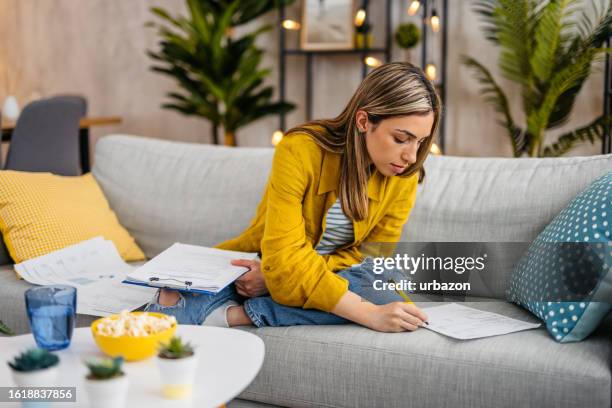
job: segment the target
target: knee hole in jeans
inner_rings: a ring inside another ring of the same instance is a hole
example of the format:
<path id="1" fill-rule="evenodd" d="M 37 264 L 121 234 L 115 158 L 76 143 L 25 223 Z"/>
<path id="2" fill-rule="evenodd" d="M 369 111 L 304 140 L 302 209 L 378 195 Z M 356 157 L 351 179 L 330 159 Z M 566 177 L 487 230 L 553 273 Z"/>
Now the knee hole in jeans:
<path id="1" fill-rule="evenodd" d="M 157 303 L 162 306 L 167 307 L 176 306 L 179 302 L 181 297 L 179 291 L 174 291 L 161 289 L 158 295 Z M 162 296 L 164 300 L 162 303 Z"/>

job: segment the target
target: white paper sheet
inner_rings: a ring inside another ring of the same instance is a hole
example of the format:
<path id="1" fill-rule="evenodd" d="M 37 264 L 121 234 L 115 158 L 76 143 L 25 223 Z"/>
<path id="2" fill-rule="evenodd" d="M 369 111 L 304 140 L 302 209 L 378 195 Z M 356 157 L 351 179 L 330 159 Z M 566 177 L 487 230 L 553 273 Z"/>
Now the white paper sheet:
<path id="1" fill-rule="evenodd" d="M 231 265 L 231 260 L 238 259 L 255 259 L 258 254 L 224 250 L 193 245 L 176 243 L 136 270 L 128 274 L 128 280 L 150 284 L 156 286 L 165 286 L 183 289 L 202 290 L 217 292 L 246 272 L 249 268 Z M 157 278 L 159 281 L 151 282 L 149 278 Z M 192 284 L 187 286 L 184 282 L 189 282 Z"/>
<path id="2" fill-rule="evenodd" d="M 58 251 L 23 262 L 14 266 L 15 271 L 24 279 L 32 284 L 43 285 L 62 284 L 77 287 L 77 313 L 98 316 L 106 316 L 117 313 L 124 309 L 133 310 L 138 308 L 146 303 L 153 297 L 154 289 L 143 287 L 131 287 L 120 283 L 133 268 L 122 260 L 113 242 L 101 237 L 97 237 L 68 247 Z"/>
<path id="3" fill-rule="evenodd" d="M 426 308 L 422 308 L 429 318 L 429 325 L 423 327 L 425 328 L 452 338 L 463 340 L 480 338 L 505 334 L 539 327 L 540 323 L 530 323 L 508 317 L 494 313 L 483 311 L 454 303 Z"/>

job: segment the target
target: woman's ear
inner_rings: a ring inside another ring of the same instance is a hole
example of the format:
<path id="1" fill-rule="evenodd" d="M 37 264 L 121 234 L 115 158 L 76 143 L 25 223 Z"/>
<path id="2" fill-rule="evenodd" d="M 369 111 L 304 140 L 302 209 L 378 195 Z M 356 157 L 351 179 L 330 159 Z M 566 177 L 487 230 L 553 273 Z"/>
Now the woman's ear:
<path id="1" fill-rule="evenodd" d="M 360 132 L 366 132 L 368 128 L 369 121 L 368 119 L 368 115 L 365 111 L 360 109 L 361 110 L 357 110 L 356 115 L 356 122 L 357 130 Z"/>

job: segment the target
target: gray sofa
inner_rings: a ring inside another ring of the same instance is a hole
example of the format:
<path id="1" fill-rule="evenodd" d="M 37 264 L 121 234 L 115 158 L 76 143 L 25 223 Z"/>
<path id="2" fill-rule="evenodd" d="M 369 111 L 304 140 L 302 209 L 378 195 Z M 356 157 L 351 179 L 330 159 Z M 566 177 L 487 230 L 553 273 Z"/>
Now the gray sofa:
<path id="1" fill-rule="evenodd" d="M 612 319 L 610 315 L 592 336 L 580 343 L 560 344 L 553 341 L 544 328 L 477 340 L 457 341 L 423 329 L 411 333 L 383 334 L 356 325 L 272 328 L 243 328 L 263 338 L 267 349 L 264 365 L 254 382 L 230 406 L 256 406 L 379 407 L 612 407 Z M 260 148 L 231 148 L 163 141 L 115 134 L 101 139 L 96 146 L 94 174 L 122 224 L 127 228 L 150 258 L 175 242 L 212 245 L 238 234 L 249 222 L 263 193 L 274 149 Z M 430 157 L 426 163 L 427 179 L 420 187 L 416 205 L 404 229 L 403 242 L 454 241 L 503 242 L 530 242 L 576 194 L 605 172 L 612 170 L 612 155 L 603 156 L 550 159 L 522 159 Z M 22 294 L 29 284 L 17 280 L 9 264 L 0 269 L 0 318 L 21 334 L 29 331 Z M 530 313 L 503 300 L 503 281 L 511 268 L 507 265 L 494 270 L 479 283 L 488 289 L 487 298 L 471 297 L 467 305 L 530 321 L 537 321 Z M 88 325 L 94 318 L 79 315 L 77 325 Z M 421 307 L 434 305 L 422 298 Z"/>

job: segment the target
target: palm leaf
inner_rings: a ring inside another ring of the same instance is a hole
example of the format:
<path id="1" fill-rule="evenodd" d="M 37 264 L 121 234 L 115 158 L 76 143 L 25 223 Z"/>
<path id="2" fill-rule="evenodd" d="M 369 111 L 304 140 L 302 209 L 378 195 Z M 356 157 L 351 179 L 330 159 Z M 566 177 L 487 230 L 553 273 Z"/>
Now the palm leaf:
<path id="1" fill-rule="evenodd" d="M 528 85 L 531 75 L 529 62 L 532 52 L 534 17 L 532 10 L 533 2 L 529 0 L 480 0 L 475 2 L 475 11 L 480 14 L 485 25 L 484 29 L 486 37 L 501 47 L 499 66 L 504 76 L 514 81 Z"/>
<path id="2" fill-rule="evenodd" d="M 596 20 L 593 24 L 583 11 L 582 18 L 577 25 L 580 29 L 581 35 L 574 35 L 565 40 L 557 60 L 557 66 L 562 67 L 571 64 L 587 50 L 594 48 L 600 48 L 606 39 L 612 35 L 612 4 L 608 5 L 607 9 L 597 6 L 597 3 L 593 2 L 593 9 L 598 10 Z M 564 125 L 568 121 L 577 96 L 588 76 L 587 75 L 576 81 L 576 85 L 559 96 L 557 103 L 550 115 L 547 127 L 549 129 Z"/>
<path id="3" fill-rule="evenodd" d="M 572 12 L 568 12 L 569 7 L 572 3 L 576 4 L 576 0 L 560 0 L 558 1 L 551 1 L 544 9 L 541 16 L 536 25 L 534 34 L 535 38 L 535 48 L 533 54 L 530 59 L 531 68 L 538 80 L 542 82 L 546 82 L 550 76 L 555 67 L 556 59 L 562 38 L 561 34 L 564 29 L 567 30 L 568 24 L 564 23 L 564 19 L 570 16 Z"/>
<path id="4" fill-rule="evenodd" d="M 193 31 L 196 35 L 200 37 L 201 41 L 208 44 L 211 40 L 212 35 L 211 33 L 212 29 L 206 17 L 206 12 L 202 7 L 207 3 L 197 0 L 187 0 L 187 6 L 190 13 Z"/>
<path id="5" fill-rule="evenodd" d="M 528 116 L 527 119 L 528 130 L 537 137 L 541 137 L 542 133 L 548 126 L 550 116 L 558 101 L 561 95 L 576 87 L 589 75 L 592 63 L 596 58 L 600 50 L 596 49 L 591 49 L 585 53 L 573 64 L 565 67 L 555 73 L 550 81 L 550 86 L 539 109 Z M 539 139 L 538 143 L 542 143 Z"/>
<path id="6" fill-rule="evenodd" d="M 591 142 L 592 144 L 603 139 L 606 127 L 612 125 L 612 116 L 610 115 L 606 117 L 602 115 L 589 124 L 585 126 L 564 134 L 559 137 L 556 142 L 551 145 L 544 148 L 542 154 L 545 157 L 557 157 L 566 153 L 580 143 Z"/>
<path id="7" fill-rule="evenodd" d="M 489 70 L 473 58 L 463 56 L 462 61 L 465 65 L 472 69 L 477 80 L 481 83 L 482 87 L 480 93 L 484 96 L 486 101 L 490 103 L 494 108 L 496 112 L 500 113 L 504 118 L 497 122 L 506 129 L 511 140 L 514 156 L 519 158 L 525 150 L 526 146 L 525 133 L 516 126 L 512 116 L 507 98 L 505 94 L 496 82 Z"/>

